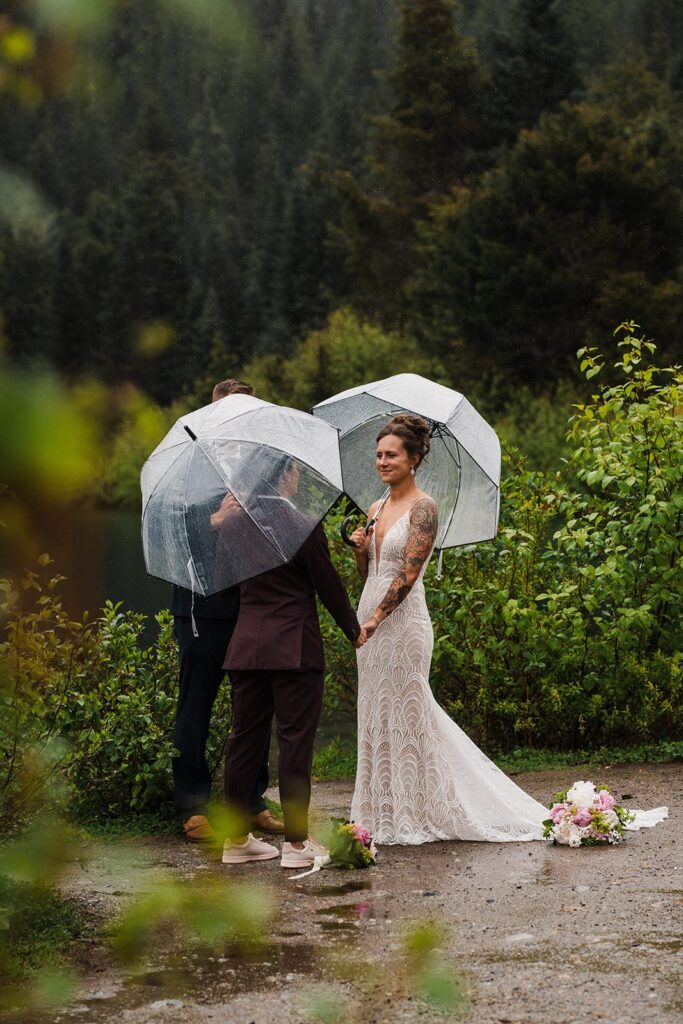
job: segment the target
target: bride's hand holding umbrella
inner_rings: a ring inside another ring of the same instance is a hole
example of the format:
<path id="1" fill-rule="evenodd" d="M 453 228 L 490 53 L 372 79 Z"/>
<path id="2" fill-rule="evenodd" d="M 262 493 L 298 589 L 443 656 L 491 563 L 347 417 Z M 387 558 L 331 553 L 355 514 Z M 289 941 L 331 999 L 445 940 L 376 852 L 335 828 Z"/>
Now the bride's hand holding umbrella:
<path id="1" fill-rule="evenodd" d="M 363 527 L 359 527 L 348 537 L 354 549 L 354 553 L 367 555 L 374 533 L 374 525 L 367 528 Z"/>

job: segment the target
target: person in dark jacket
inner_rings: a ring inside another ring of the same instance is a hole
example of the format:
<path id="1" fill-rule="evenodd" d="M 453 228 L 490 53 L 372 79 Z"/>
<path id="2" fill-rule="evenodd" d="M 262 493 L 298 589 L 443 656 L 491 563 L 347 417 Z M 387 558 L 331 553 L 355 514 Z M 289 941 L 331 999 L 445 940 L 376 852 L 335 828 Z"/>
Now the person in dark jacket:
<path id="1" fill-rule="evenodd" d="M 259 770 L 258 753 L 275 713 L 279 755 L 279 784 L 285 830 L 281 866 L 291 868 L 309 866 L 320 849 L 308 836 L 308 808 L 310 800 L 313 743 L 322 705 L 324 674 L 324 653 L 317 612 L 316 594 L 355 648 L 366 640 L 344 587 L 332 563 L 324 530 L 318 524 L 289 563 L 240 584 L 240 614 L 227 651 L 225 666 L 230 672 L 233 685 L 233 728 L 226 747 L 225 774 L 225 799 L 234 817 L 231 833 L 224 846 L 223 863 L 235 864 L 278 857 L 278 849 L 248 834 L 249 811 L 248 798 Z M 277 514 L 289 519 L 292 532 L 301 530 L 303 516 L 288 499 L 296 493 L 300 471 L 292 460 L 288 460 L 277 483 L 282 503 Z"/>
<path id="2" fill-rule="evenodd" d="M 178 586 L 173 588 L 172 611 L 174 618 L 174 634 L 179 646 L 180 663 L 178 700 L 173 741 L 179 753 L 173 758 L 174 799 L 177 813 L 181 820 L 184 833 L 187 839 L 205 841 L 214 838 L 214 832 L 206 816 L 212 781 L 206 757 L 206 747 L 213 706 L 225 673 L 223 662 L 239 614 L 239 587 L 234 587 L 206 598 Z M 264 797 L 269 782 L 268 765 L 270 742 L 270 725 L 264 730 L 257 758 L 257 768 L 248 803 L 251 826 L 266 832 L 282 833 L 284 826 L 267 807 Z M 253 394 L 252 386 L 231 378 L 214 386 L 212 400 L 217 401 L 232 394 Z"/>

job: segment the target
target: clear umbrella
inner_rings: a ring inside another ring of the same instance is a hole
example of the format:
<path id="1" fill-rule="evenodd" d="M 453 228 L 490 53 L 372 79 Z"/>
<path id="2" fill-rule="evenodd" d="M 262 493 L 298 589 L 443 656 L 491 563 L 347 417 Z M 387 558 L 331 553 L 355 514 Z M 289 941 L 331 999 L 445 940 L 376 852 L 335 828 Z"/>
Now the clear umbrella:
<path id="1" fill-rule="evenodd" d="M 141 473 L 143 550 L 148 573 L 206 597 L 289 561 L 342 492 L 341 471 L 337 429 L 301 411 L 276 406 L 247 395 L 231 395 L 180 418 L 146 461 Z"/>
<path id="2" fill-rule="evenodd" d="M 339 429 L 344 491 L 361 509 L 366 510 L 384 491 L 374 465 L 376 436 L 395 414 L 402 413 L 417 414 L 431 424 L 431 453 L 416 471 L 416 483 L 436 500 L 440 511 L 436 548 L 441 549 L 493 539 L 497 531 L 499 512 L 500 446 L 496 433 L 462 394 L 415 374 L 401 374 L 344 391 L 316 405 L 311 412 Z"/>

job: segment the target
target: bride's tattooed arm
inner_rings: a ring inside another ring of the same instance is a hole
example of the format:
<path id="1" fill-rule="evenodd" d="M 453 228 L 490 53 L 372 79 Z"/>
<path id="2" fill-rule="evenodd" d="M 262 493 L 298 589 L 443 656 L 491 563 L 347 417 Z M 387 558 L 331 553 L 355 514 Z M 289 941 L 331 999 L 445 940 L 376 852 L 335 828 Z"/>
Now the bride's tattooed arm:
<path id="1" fill-rule="evenodd" d="M 385 596 L 376 610 L 374 617 L 380 622 L 395 610 L 408 595 L 433 547 L 436 538 L 438 523 L 438 510 L 435 502 L 429 497 L 423 497 L 416 502 L 410 514 L 409 531 L 406 543 L 404 567 L 393 580 Z"/>

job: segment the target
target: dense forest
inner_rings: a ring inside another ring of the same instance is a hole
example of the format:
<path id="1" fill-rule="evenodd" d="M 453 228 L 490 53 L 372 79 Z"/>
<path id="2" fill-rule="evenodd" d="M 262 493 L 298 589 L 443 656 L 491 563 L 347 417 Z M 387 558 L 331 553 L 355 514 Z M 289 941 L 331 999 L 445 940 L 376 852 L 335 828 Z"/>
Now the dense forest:
<path id="1" fill-rule="evenodd" d="M 606 338 L 625 317 L 634 318 L 658 343 L 661 358 L 680 356 L 683 280 L 683 0 L 461 0 L 246 0 L 190 4 L 176 0 L 110 0 L 105 23 L 70 35 L 43 16 L 50 4 L 15 0 L 1 22 L 0 153 L 0 304 L 9 359 L 52 366 L 69 381 L 91 375 L 107 385 L 129 380 L 157 403 L 206 399 L 209 381 L 237 374 L 253 376 L 263 396 L 305 405 L 333 387 L 414 367 L 462 388 L 486 380 L 502 394 L 521 384 L 538 393 L 575 373 L 575 350 Z M 15 43 L 29 29 L 36 47 Z"/>

